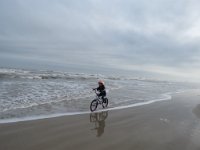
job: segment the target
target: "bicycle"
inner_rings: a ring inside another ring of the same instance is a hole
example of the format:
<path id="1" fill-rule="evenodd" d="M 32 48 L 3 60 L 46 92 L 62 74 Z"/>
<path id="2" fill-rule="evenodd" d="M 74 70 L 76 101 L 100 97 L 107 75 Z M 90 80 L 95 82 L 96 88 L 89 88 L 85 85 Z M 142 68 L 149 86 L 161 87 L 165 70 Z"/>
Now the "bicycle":
<path id="1" fill-rule="evenodd" d="M 101 104 L 103 108 L 106 108 L 108 105 L 108 98 L 104 97 L 103 99 L 102 96 L 98 96 L 96 89 L 94 89 L 96 96 L 96 98 L 92 101 L 90 105 L 90 109 L 92 112 L 96 110 L 99 104 Z"/>

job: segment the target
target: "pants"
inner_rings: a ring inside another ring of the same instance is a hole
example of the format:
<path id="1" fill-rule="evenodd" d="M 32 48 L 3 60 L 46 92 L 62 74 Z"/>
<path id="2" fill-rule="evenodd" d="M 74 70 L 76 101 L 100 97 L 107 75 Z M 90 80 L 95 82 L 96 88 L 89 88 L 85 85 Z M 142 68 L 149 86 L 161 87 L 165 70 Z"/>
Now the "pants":
<path id="1" fill-rule="evenodd" d="M 106 92 L 104 91 L 103 91 L 98 94 L 99 98 L 101 95 L 103 99 L 106 95 Z"/>

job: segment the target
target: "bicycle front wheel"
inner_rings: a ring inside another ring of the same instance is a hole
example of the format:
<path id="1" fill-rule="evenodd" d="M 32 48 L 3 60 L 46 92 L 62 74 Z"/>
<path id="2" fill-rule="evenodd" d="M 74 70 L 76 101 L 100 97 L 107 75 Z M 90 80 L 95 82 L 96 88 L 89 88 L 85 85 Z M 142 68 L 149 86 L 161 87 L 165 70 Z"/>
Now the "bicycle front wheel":
<path id="1" fill-rule="evenodd" d="M 98 103 L 96 99 L 95 99 L 91 102 L 90 107 L 90 109 L 92 112 L 96 110 Z"/>

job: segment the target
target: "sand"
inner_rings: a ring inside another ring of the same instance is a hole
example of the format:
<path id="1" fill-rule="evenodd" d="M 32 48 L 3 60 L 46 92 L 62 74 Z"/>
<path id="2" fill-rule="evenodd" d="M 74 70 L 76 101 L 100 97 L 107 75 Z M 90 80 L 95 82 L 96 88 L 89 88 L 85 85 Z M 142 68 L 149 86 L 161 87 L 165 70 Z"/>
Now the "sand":
<path id="1" fill-rule="evenodd" d="M 97 113 L 80 115 L 59 117 L 32 121 L 27 121 L 14 123 L 0 124 L 0 150 L 91 150 L 135 150 L 200 150 L 200 90 L 195 90 L 187 92 L 172 95 L 172 100 L 153 103 L 148 105 L 141 106 L 118 110 L 109 111 Z"/>

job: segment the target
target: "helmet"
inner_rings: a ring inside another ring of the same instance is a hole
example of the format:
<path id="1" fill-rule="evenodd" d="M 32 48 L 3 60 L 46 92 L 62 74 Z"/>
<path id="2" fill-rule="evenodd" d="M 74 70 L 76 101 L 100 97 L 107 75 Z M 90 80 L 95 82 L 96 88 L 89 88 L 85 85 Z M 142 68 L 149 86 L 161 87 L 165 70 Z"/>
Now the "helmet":
<path id="1" fill-rule="evenodd" d="M 100 81 L 99 79 L 98 84 L 100 84 L 104 85 L 104 83 L 101 79 Z"/>

